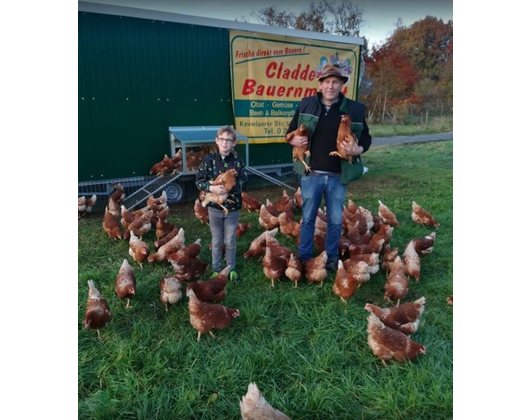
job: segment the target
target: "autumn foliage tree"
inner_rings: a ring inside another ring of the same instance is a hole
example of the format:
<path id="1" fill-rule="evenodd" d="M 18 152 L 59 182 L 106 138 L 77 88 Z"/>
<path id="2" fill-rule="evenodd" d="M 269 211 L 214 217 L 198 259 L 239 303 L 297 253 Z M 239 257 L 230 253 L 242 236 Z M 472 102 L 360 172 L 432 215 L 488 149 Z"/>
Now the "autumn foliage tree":
<path id="1" fill-rule="evenodd" d="M 375 119 L 384 120 L 386 115 L 390 116 L 393 120 L 398 120 L 399 116 L 394 114 L 402 114 L 403 104 L 408 104 L 414 100 L 414 88 L 416 84 L 420 79 L 420 74 L 416 67 L 399 50 L 393 49 L 389 45 L 384 45 L 379 48 L 372 51 L 372 54 L 366 57 L 367 76 L 371 81 L 369 98 L 369 120 Z"/>
<path id="2" fill-rule="evenodd" d="M 360 100 L 367 105 L 369 121 L 381 122 L 390 121 L 395 124 L 404 122 L 408 113 L 412 110 L 418 110 L 425 114 L 439 112 L 443 115 L 444 107 L 446 111 L 452 106 L 453 74 L 453 24 L 450 19 L 447 23 L 431 15 L 406 27 L 399 18 L 394 32 L 381 44 L 368 51 L 366 39 L 363 51 L 365 68 L 360 88 Z M 334 1 L 321 0 L 317 3 L 312 2 L 305 11 L 297 14 L 271 6 L 263 8 L 252 15 L 262 24 L 354 37 L 362 36 L 360 30 L 365 22 L 364 11 L 349 0 Z"/>
<path id="3" fill-rule="evenodd" d="M 452 20 L 445 23 L 441 20 L 428 15 L 425 19 L 415 22 L 409 27 L 398 26 L 391 36 L 380 46 L 373 48 L 365 59 L 365 73 L 366 79 L 361 92 L 361 100 L 367 104 L 370 110 L 369 119 L 383 122 L 388 117 L 395 123 L 402 122 L 408 110 L 415 106 L 427 112 L 443 111 L 443 107 L 452 105 L 452 83 L 453 33 Z"/>

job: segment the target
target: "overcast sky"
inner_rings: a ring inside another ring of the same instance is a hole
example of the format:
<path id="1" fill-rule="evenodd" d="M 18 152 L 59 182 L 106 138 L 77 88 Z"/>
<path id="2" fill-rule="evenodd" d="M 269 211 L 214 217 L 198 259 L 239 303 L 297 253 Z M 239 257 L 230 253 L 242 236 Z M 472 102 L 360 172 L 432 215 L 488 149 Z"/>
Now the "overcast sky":
<path id="1" fill-rule="evenodd" d="M 207 17 L 230 20 L 241 19 L 242 15 L 251 23 L 258 23 L 251 15 L 252 11 L 256 11 L 271 5 L 275 5 L 281 10 L 287 10 L 296 13 L 308 8 L 310 1 L 296 0 L 203 0 L 88 0 L 95 3 L 101 3 L 143 8 L 155 10 Z M 452 0 L 357 0 L 353 3 L 364 9 L 366 23 L 361 29 L 361 36 L 368 38 L 370 47 L 384 40 L 395 28 L 395 24 L 400 16 L 404 25 L 408 26 L 428 15 L 443 19 L 443 21 L 453 20 L 453 5 Z"/>

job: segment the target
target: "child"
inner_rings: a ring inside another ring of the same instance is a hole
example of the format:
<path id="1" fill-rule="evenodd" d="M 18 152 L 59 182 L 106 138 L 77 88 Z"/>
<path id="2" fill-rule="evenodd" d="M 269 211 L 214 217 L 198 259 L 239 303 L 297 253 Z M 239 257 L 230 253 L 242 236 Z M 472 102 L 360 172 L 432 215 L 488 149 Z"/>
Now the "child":
<path id="1" fill-rule="evenodd" d="M 221 271 L 223 242 L 225 247 L 227 265 L 231 267 L 229 278 L 234 282 L 238 280 L 238 275 L 235 271 L 236 242 L 235 233 L 238 223 L 239 211 L 242 206 L 241 192 L 246 189 L 247 177 L 244 168 L 244 163 L 233 150 L 237 142 L 235 129 L 231 126 L 224 126 L 219 129 L 215 140 L 217 147 L 217 151 L 209 154 L 203 158 L 196 175 L 196 184 L 199 190 L 219 194 L 228 193 L 228 201 L 222 204 L 229 210 L 227 216 L 216 203 L 209 202 L 208 207 L 209 223 L 212 236 L 212 261 L 214 276 Z M 210 182 L 216 179 L 219 174 L 227 171 L 234 168 L 237 172 L 236 184 L 231 191 L 226 191 L 222 185 L 211 186 Z"/>

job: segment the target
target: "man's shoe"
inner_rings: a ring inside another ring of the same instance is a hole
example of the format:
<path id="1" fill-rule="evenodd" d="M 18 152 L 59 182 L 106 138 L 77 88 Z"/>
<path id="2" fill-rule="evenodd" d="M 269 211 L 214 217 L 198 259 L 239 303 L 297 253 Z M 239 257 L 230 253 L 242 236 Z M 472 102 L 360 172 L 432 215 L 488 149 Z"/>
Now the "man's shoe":
<path id="1" fill-rule="evenodd" d="M 213 272 L 211 276 L 211 278 L 213 278 L 217 276 L 218 276 L 219 272 Z"/>
<path id="2" fill-rule="evenodd" d="M 231 271 L 229 275 L 229 279 L 234 283 L 236 283 L 240 280 L 240 276 L 234 271 Z"/>
<path id="3" fill-rule="evenodd" d="M 338 260 L 330 260 L 332 261 L 328 261 L 326 265 L 326 269 L 329 271 L 336 272 L 338 269 Z"/>

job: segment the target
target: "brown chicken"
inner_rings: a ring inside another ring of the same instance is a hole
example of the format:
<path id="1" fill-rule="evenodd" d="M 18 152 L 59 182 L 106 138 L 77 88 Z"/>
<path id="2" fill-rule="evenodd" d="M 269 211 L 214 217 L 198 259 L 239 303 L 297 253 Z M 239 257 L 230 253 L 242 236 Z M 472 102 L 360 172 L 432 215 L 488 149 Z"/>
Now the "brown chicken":
<path id="1" fill-rule="evenodd" d="M 245 209 L 249 212 L 254 211 L 258 212 L 260 209 L 262 204 L 260 201 L 244 192 L 242 192 L 242 204 Z"/>
<path id="2" fill-rule="evenodd" d="M 399 249 L 397 248 L 391 249 L 390 245 L 386 244 L 384 250 L 384 255 L 382 264 L 382 268 L 386 270 L 386 272 L 387 276 L 391 268 L 392 264 L 399 254 Z"/>
<path id="3" fill-rule="evenodd" d="M 285 272 L 285 276 L 291 280 L 294 284 L 294 288 L 298 288 L 298 282 L 301 278 L 303 270 L 303 267 L 301 262 L 297 255 L 291 253 Z"/>
<path id="4" fill-rule="evenodd" d="M 374 234 L 373 235 L 370 241 L 371 244 L 374 245 L 381 239 L 384 239 L 384 244 L 389 244 L 391 237 L 392 237 L 393 229 L 394 228 L 389 225 L 383 224 L 378 231 Z"/>
<path id="5" fill-rule="evenodd" d="M 237 173 L 236 169 L 229 169 L 227 172 L 221 173 L 217 176 L 215 180 L 209 182 L 213 186 L 223 185 L 227 193 L 223 194 L 218 194 L 211 192 L 206 193 L 202 202 L 202 206 L 205 207 L 211 202 L 212 202 L 218 205 L 222 208 L 225 215 L 228 215 L 229 210 L 222 204 L 226 202 L 232 203 L 232 199 L 228 199 L 228 194 L 236 184 Z"/>
<path id="6" fill-rule="evenodd" d="M 128 225 L 127 229 L 124 233 L 124 238 L 128 239 L 131 231 L 135 233 L 135 235 L 142 239 L 144 235 L 148 233 L 151 229 L 152 225 L 151 221 L 153 214 L 153 210 L 150 210 Z"/>
<path id="7" fill-rule="evenodd" d="M 285 259 L 280 257 L 276 255 L 272 251 L 270 246 L 266 246 L 266 252 L 264 258 L 262 259 L 263 271 L 265 275 L 271 282 L 271 287 L 275 288 L 275 281 L 278 280 L 279 281 L 284 274 L 287 268 L 287 263 Z"/>
<path id="8" fill-rule="evenodd" d="M 161 194 L 159 198 L 154 198 L 153 196 L 149 196 L 147 199 L 147 204 L 153 211 L 157 212 L 161 211 L 167 207 L 167 195 L 164 189 Z"/>
<path id="9" fill-rule="evenodd" d="M 353 266 L 361 261 L 366 263 L 368 266 L 368 271 L 370 275 L 376 274 L 379 270 L 379 253 L 372 253 L 370 254 L 359 254 L 353 255 L 347 260 L 344 262 L 348 261 L 349 266 Z"/>
<path id="10" fill-rule="evenodd" d="M 367 229 L 370 230 L 371 230 L 374 224 L 374 218 L 371 212 L 361 206 L 358 207 L 361 216 L 363 217 L 367 225 Z"/>
<path id="11" fill-rule="evenodd" d="M 453 306 L 453 296 L 451 296 L 446 299 L 447 304 Z"/>
<path id="12" fill-rule="evenodd" d="M 278 218 L 279 222 L 280 232 L 285 235 L 289 237 L 297 238 L 300 233 L 300 229 L 301 225 L 293 220 L 288 218 L 287 213 L 282 212 Z"/>
<path id="13" fill-rule="evenodd" d="M 122 265 L 119 270 L 115 283 L 115 291 L 117 295 L 120 299 L 127 299 L 126 309 L 130 308 L 130 298 L 135 295 L 136 287 L 136 279 L 132 268 L 126 259 L 124 259 Z"/>
<path id="14" fill-rule="evenodd" d="M 202 153 L 192 150 L 188 150 L 186 153 L 186 166 L 188 171 L 195 171 L 198 167 L 202 158 Z"/>
<path id="15" fill-rule="evenodd" d="M 288 416 L 273 407 L 266 401 L 255 383 L 249 383 L 247 394 L 240 400 L 240 406 L 241 416 L 243 420 L 291 420 Z"/>
<path id="16" fill-rule="evenodd" d="M 400 300 L 404 298 L 408 294 L 409 281 L 407 275 L 406 277 L 405 269 L 400 257 L 398 256 L 392 264 L 390 273 L 388 274 L 386 283 L 385 284 L 385 293 L 384 298 L 389 302 L 397 299 L 397 306 L 399 306 Z"/>
<path id="17" fill-rule="evenodd" d="M 157 252 L 153 254 L 148 257 L 148 262 L 152 262 L 156 261 L 158 262 L 166 260 L 168 256 L 177 251 L 183 248 L 185 243 L 185 236 L 184 229 L 180 228 L 177 235 L 166 243 L 158 248 Z"/>
<path id="18" fill-rule="evenodd" d="M 351 163 L 353 159 L 353 155 L 348 155 L 346 150 L 342 147 L 342 142 L 347 142 L 350 146 L 355 143 L 356 144 L 358 143 L 357 139 L 355 135 L 351 129 L 351 117 L 346 114 L 341 116 L 341 121 L 339 126 L 338 133 L 336 141 L 337 151 L 333 151 L 328 154 L 331 156 L 337 156 L 343 159 L 347 160 Z"/>
<path id="19" fill-rule="evenodd" d="M 246 222 L 248 223 L 238 223 L 235 234 L 236 238 L 239 238 L 245 235 L 250 227 L 251 226 L 250 222 Z"/>
<path id="20" fill-rule="evenodd" d="M 125 192 L 123 188 L 122 184 L 118 183 L 112 185 L 114 189 L 112 193 L 109 196 L 109 200 L 113 200 L 117 203 L 119 207 L 125 198 Z"/>
<path id="21" fill-rule="evenodd" d="M 425 237 L 415 238 L 412 240 L 416 253 L 422 258 L 427 255 L 428 255 L 432 252 L 435 239 L 436 239 L 436 232 L 433 232 Z"/>
<path id="22" fill-rule="evenodd" d="M 130 233 L 129 248 L 129 255 L 139 264 L 142 269 L 143 267 L 143 262 L 149 255 L 150 250 L 148 244 L 142 241 L 132 232 Z"/>
<path id="23" fill-rule="evenodd" d="M 274 237 L 278 231 L 278 227 L 269 231 L 266 231 L 261 234 L 251 242 L 249 249 L 244 255 L 245 259 L 249 257 L 260 257 L 265 255 L 266 247 L 266 243 L 267 235 Z"/>
<path id="24" fill-rule="evenodd" d="M 225 172 L 218 175 L 215 180 L 209 182 L 211 185 L 215 186 L 219 185 L 223 185 L 226 191 L 229 192 L 232 190 L 236 183 L 237 171 L 236 169 L 230 169 Z"/>
<path id="25" fill-rule="evenodd" d="M 266 234 L 266 246 L 270 247 L 273 255 L 282 259 L 287 263 L 289 261 L 291 253 L 292 253 L 291 249 L 279 243 L 277 239 L 272 235 Z"/>
<path id="26" fill-rule="evenodd" d="M 78 218 L 79 218 L 85 214 L 88 213 L 92 212 L 92 210 L 97 200 L 97 198 L 96 193 L 89 198 L 87 198 L 84 196 L 78 197 Z"/>
<path id="27" fill-rule="evenodd" d="M 400 226 L 400 224 L 397 219 L 394 213 L 384 204 L 379 200 L 379 202 L 378 200 L 379 206 L 378 215 L 384 223 L 393 226 Z"/>
<path id="28" fill-rule="evenodd" d="M 338 249 L 339 247 L 339 256 L 342 260 L 343 259 L 349 258 L 349 248 L 351 244 L 350 240 L 345 236 L 341 236 L 339 240 L 339 244 Z"/>
<path id="29" fill-rule="evenodd" d="M 182 149 L 179 149 L 177 153 L 172 157 L 171 156 L 170 161 L 168 165 L 168 170 L 172 170 L 172 174 L 178 173 L 176 172 L 182 171 Z"/>
<path id="30" fill-rule="evenodd" d="M 213 329 L 224 329 L 231 325 L 234 319 L 238 317 L 240 313 L 238 309 L 229 308 L 218 304 L 211 304 L 200 301 L 196 296 L 192 288 L 188 284 L 187 291 L 187 295 L 189 298 L 190 323 L 198 332 L 197 342 L 199 342 L 202 333 L 209 332 L 214 338 Z"/>
<path id="31" fill-rule="evenodd" d="M 157 174 L 157 176 L 164 176 L 168 169 L 170 164 L 170 158 L 165 153 L 163 160 L 154 164 L 151 168 L 149 173 L 152 174 Z"/>
<path id="32" fill-rule="evenodd" d="M 182 294 L 181 289 L 182 285 L 179 279 L 175 277 L 167 277 L 160 280 L 159 284 L 160 294 L 160 301 L 164 304 L 166 312 L 168 309 L 168 304 L 174 304 L 182 299 Z"/>
<path id="33" fill-rule="evenodd" d="M 208 264 L 204 262 L 197 258 L 194 258 L 179 262 L 173 260 L 169 260 L 169 261 L 173 267 L 176 276 L 179 280 L 189 282 L 193 281 L 198 280 L 207 268 Z"/>
<path id="34" fill-rule="evenodd" d="M 352 244 L 349 249 L 350 255 L 350 257 L 354 255 L 361 254 L 363 254 L 380 253 L 383 248 L 384 243 L 384 239 L 379 239 L 379 241 L 375 243 L 370 243 L 363 245 L 358 245 Z"/>
<path id="35" fill-rule="evenodd" d="M 270 214 L 275 217 L 278 217 L 280 213 L 280 211 L 278 211 L 272 202 L 268 199 L 266 199 L 265 207 Z"/>
<path id="36" fill-rule="evenodd" d="M 165 236 L 159 240 L 155 241 L 154 246 L 155 246 L 155 250 L 157 250 L 162 246 L 168 242 L 176 236 L 177 236 L 178 232 L 177 227 L 175 226 L 172 231 Z"/>
<path id="37" fill-rule="evenodd" d="M 419 224 L 438 228 L 440 225 L 429 212 L 428 212 L 415 202 L 413 200 L 412 207 L 412 212 L 411 216 L 413 221 Z"/>
<path id="38" fill-rule="evenodd" d="M 259 222 L 262 227 L 267 230 L 270 230 L 279 227 L 279 218 L 272 215 L 266 207 L 265 205 L 262 205 L 260 211 L 259 218 Z"/>
<path id="39" fill-rule="evenodd" d="M 360 285 L 360 283 L 356 281 L 354 277 L 349 275 L 349 274 L 344 267 L 343 261 L 339 260 L 338 263 L 338 267 L 335 278 L 335 282 L 333 286 L 333 291 L 345 304 L 353 296 L 358 289 Z"/>
<path id="40" fill-rule="evenodd" d="M 372 215 L 374 222 L 372 229 L 373 232 L 377 232 L 380 230 L 381 226 L 383 226 L 385 225 L 382 221 L 378 216 Z"/>
<path id="41" fill-rule="evenodd" d="M 407 245 L 403 254 L 403 262 L 406 274 L 411 277 L 415 278 L 416 282 L 418 282 L 420 278 L 420 274 L 421 266 L 420 257 L 417 253 L 414 247 L 414 242 L 410 241 Z"/>
<path id="42" fill-rule="evenodd" d="M 287 193 L 284 189 L 283 192 L 282 197 L 275 202 L 274 203 L 274 208 L 279 212 L 278 217 L 280 213 L 285 212 L 292 211 L 293 202 L 291 198 L 290 199 Z"/>
<path id="43" fill-rule="evenodd" d="M 126 209 L 124 205 L 121 205 L 121 224 L 126 230 L 131 222 L 133 222 L 141 215 L 133 213 Z"/>
<path id="44" fill-rule="evenodd" d="M 156 219 L 151 223 L 156 225 L 157 220 L 161 220 L 165 222 L 166 221 L 169 214 L 169 207 L 167 206 L 160 211 L 154 212 L 154 216 L 152 216 Z"/>
<path id="45" fill-rule="evenodd" d="M 195 293 L 196 297 L 203 302 L 220 302 L 224 300 L 226 295 L 225 288 L 228 280 L 228 276 L 231 270 L 231 266 L 228 266 L 216 276 L 203 282 L 193 282 L 189 283 L 189 287 L 191 287 Z"/>
<path id="46" fill-rule="evenodd" d="M 414 302 L 406 303 L 396 307 L 386 308 L 381 308 L 375 305 L 367 303 L 364 309 L 378 317 L 385 325 L 401 332 L 405 334 L 410 335 L 416 332 L 419 326 L 420 321 L 419 319 L 424 311 L 425 297 L 422 297 Z"/>
<path id="47" fill-rule="evenodd" d="M 106 209 L 104 216 L 104 220 L 102 224 L 104 230 L 110 238 L 115 239 L 121 239 L 121 233 L 118 222 L 114 216 Z"/>
<path id="48" fill-rule="evenodd" d="M 344 267 L 350 276 L 352 276 L 355 281 L 360 284 L 360 285 L 369 281 L 370 277 L 369 264 L 363 261 L 351 261 L 351 259 L 343 262 Z"/>
<path id="49" fill-rule="evenodd" d="M 304 166 L 307 172 L 311 170 L 310 166 L 305 162 L 305 156 L 310 156 L 310 152 L 307 145 L 302 147 L 294 146 L 292 152 L 293 162 L 299 160 Z M 309 130 L 307 128 L 303 123 L 296 130 L 286 135 L 286 142 L 289 142 L 295 136 L 301 136 L 309 138 L 310 134 Z"/>
<path id="50" fill-rule="evenodd" d="M 208 210 L 207 208 L 202 206 L 200 201 L 197 199 L 195 200 L 194 211 L 195 217 L 203 223 L 209 225 L 209 217 Z"/>
<path id="51" fill-rule="evenodd" d="M 176 227 L 174 224 L 166 222 L 158 218 L 157 217 L 156 226 L 155 224 L 156 230 L 156 234 L 157 240 L 159 240 L 168 235 L 172 230 L 176 229 Z"/>
<path id="52" fill-rule="evenodd" d="M 109 198 L 106 209 L 118 220 L 121 214 L 121 209 L 120 205 L 117 201 L 112 198 Z"/>
<path id="53" fill-rule="evenodd" d="M 414 360 L 420 354 L 425 354 L 426 348 L 422 345 L 411 340 L 408 336 L 401 332 L 385 326 L 381 320 L 376 316 L 372 314 L 368 318 L 368 343 L 375 356 L 382 360 L 383 364 L 386 366 L 385 360 L 395 360 L 401 363 L 407 360 Z"/>
<path id="54" fill-rule="evenodd" d="M 167 257 L 168 261 L 174 261 L 180 263 L 192 259 L 196 258 L 199 256 L 201 244 L 201 239 L 197 239 L 195 242 L 171 254 Z"/>
<path id="55" fill-rule="evenodd" d="M 345 225 L 345 222 L 348 221 L 353 222 L 354 220 L 354 215 L 355 213 L 350 212 L 347 207 L 343 205 L 343 225 Z"/>
<path id="56" fill-rule="evenodd" d="M 101 338 L 99 329 L 104 328 L 111 319 L 111 313 L 108 305 L 104 297 L 103 297 L 95 286 L 93 280 L 88 280 L 89 292 L 86 313 L 85 311 L 84 324 L 85 328 L 96 329 L 98 334 L 98 338 Z"/>
<path id="57" fill-rule="evenodd" d="M 326 267 L 327 259 L 327 254 L 324 250 L 320 255 L 303 263 L 305 275 L 306 279 L 311 283 L 315 282 L 319 282 L 321 287 L 323 286 L 323 282 L 327 275 Z"/>

